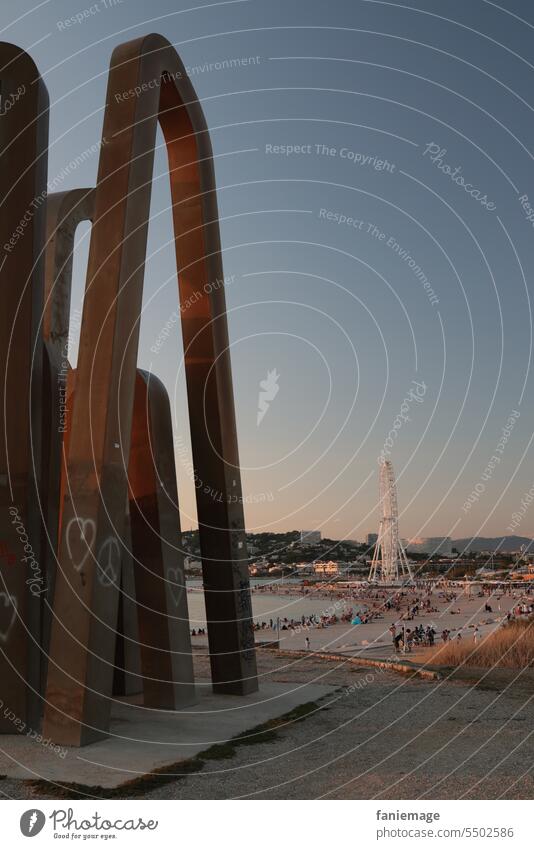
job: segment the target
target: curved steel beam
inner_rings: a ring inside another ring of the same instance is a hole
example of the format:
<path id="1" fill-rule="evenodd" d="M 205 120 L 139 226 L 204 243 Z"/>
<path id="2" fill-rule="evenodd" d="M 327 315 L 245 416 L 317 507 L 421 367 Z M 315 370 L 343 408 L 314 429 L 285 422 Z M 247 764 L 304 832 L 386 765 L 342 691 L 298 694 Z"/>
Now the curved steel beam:
<path id="1" fill-rule="evenodd" d="M 249 692 L 257 688 L 254 644 L 224 294 L 223 288 L 210 286 L 222 273 L 211 145 L 201 108 L 178 55 L 164 37 L 153 35 L 121 45 L 113 52 L 108 85 L 79 352 L 77 384 L 68 461 L 69 492 L 65 495 L 52 633 L 44 732 L 58 742 L 81 745 L 105 735 L 109 726 L 113 643 L 108 634 L 116 628 L 120 560 L 114 555 L 115 581 L 102 584 L 102 571 L 123 532 L 126 491 L 126 459 L 129 455 L 138 341 L 156 128 L 160 122 L 168 153 L 181 304 L 195 302 L 182 312 L 187 385 L 195 472 L 203 486 L 196 488 L 214 688 L 224 692 Z M 83 585 L 81 578 L 82 566 L 88 578 Z"/>
<path id="2" fill-rule="evenodd" d="M 0 697 L 8 710 L 0 714 L 0 732 L 15 733 L 20 728 L 5 717 L 10 711 L 28 727 L 38 728 L 40 708 L 40 685 L 41 597 L 44 587 L 41 559 L 41 521 L 39 507 L 42 417 L 42 342 L 41 323 L 43 304 L 44 247 L 48 137 L 48 93 L 35 64 L 28 54 L 15 45 L 1 42 L 0 46 L 1 134 L 0 183 L 0 335 L 0 407 L 2 418 L 0 442 Z"/>
<path id="3" fill-rule="evenodd" d="M 75 231 L 81 222 L 93 220 L 95 193 L 93 188 L 82 188 L 51 194 L 47 197 L 45 275 L 45 306 L 43 318 L 43 333 L 45 341 L 55 346 L 61 360 L 66 361 L 68 356 L 72 275 Z"/>
<path id="4" fill-rule="evenodd" d="M 46 591 L 43 595 L 42 626 L 43 659 L 40 673 L 45 691 L 51 627 L 51 611 L 54 595 L 58 541 L 63 438 L 66 433 L 70 369 L 68 354 L 74 237 L 77 226 L 83 221 L 92 220 L 94 204 L 94 189 L 75 189 L 48 195 L 46 209 L 46 234 L 43 327 L 44 348 L 43 353 L 43 441 L 42 462 L 43 494 L 43 513 L 46 532 L 43 541 L 43 569 L 46 576 Z"/>
<path id="5" fill-rule="evenodd" d="M 124 536 L 121 541 L 122 579 L 121 606 L 118 625 L 121 638 L 118 644 L 119 655 L 115 660 L 115 691 L 126 695 L 144 689 L 144 705 L 160 708 L 176 709 L 191 703 L 195 697 L 185 580 L 180 545 L 180 529 L 170 406 L 165 388 L 158 379 L 138 370 L 136 378 L 132 438 L 128 470 L 129 498 Z M 60 364 L 56 371 L 56 384 L 62 386 L 60 399 L 52 381 L 49 394 L 59 425 L 51 435 L 50 453 L 55 456 L 65 443 L 66 456 L 70 439 L 67 412 L 73 408 L 76 373 L 67 362 L 74 240 L 77 225 L 85 220 L 94 221 L 94 189 L 79 189 L 50 196 L 47 217 L 47 237 L 44 328 L 47 351 Z M 57 462 L 49 462 L 49 486 L 50 514 L 60 499 L 61 461 L 58 455 Z M 53 585 L 55 550 L 48 569 L 48 585 Z M 130 514 L 133 510 L 135 532 L 132 536 Z M 62 417 L 58 412 L 60 400 L 66 414 Z M 141 657 L 139 661 L 139 631 L 142 635 Z M 134 573 L 138 600 L 136 608 Z M 62 484 L 64 492 L 66 481 L 64 473 Z M 55 526 L 50 528 L 50 537 L 54 534 Z M 49 636 L 44 641 L 45 649 L 49 643 Z"/>
<path id="6" fill-rule="evenodd" d="M 136 378 L 132 438 L 128 468 L 129 506 L 136 599 L 138 607 L 139 638 L 143 679 L 144 706 L 173 709 L 195 702 L 194 677 L 179 516 L 171 413 L 168 395 L 162 382 L 152 374 L 138 369 Z"/>

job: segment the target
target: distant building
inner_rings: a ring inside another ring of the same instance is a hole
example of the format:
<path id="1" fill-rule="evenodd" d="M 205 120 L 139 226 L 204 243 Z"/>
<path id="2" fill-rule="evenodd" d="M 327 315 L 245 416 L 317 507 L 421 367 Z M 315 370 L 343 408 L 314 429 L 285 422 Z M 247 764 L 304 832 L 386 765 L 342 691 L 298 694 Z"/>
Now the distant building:
<path id="1" fill-rule="evenodd" d="M 378 540 L 378 534 L 376 533 L 369 533 L 367 534 L 366 543 L 368 547 L 370 547 L 375 546 Z"/>
<path id="2" fill-rule="evenodd" d="M 311 563 L 302 562 L 294 564 L 293 569 L 299 574 L 305 573 L 309 573 L 313 572 L 314 563 Z"/>
<path id="3" fill-rule="evenodd" d="M 534 580 L 534 572 L 530 571 L 524 571 L 515 571 L 510 573 L 510 578 L 513 580 L 520 581 L 520 580 L 524 581 L 533 582 Z"/>
<path id="4" fill-rule="evenodd" d="M 432 555 L 439 555 L 449 557 L 452 553 L 452 539 L 449 537 L 429 537 L 425 538 L 418 537 L 407 540 L 406 549 L 413 553 Z"/>
<path id="5" fill-rule="evenodd" d="M 249 575 L 254 576 L 266 575 L 268 571 L 266 563 L 254 563 L 249 566 Z"/>
<path id="6" fill-rule="evenodd" d="M 339 567 L 337 562 L 332 561 L 324 562 L 320 562 L 318 561 L 314 563 L 314 571 L 316 575 L 331 576 L 339 574 Z"/>
<path id="7" fill-rule="evenodd" d="M 301 544 L 308 544 L 310 545 L 320 543 L 322 538 L 321 531 L 315 530 L 302 530 L 300 533 L 300 540 Z"/>

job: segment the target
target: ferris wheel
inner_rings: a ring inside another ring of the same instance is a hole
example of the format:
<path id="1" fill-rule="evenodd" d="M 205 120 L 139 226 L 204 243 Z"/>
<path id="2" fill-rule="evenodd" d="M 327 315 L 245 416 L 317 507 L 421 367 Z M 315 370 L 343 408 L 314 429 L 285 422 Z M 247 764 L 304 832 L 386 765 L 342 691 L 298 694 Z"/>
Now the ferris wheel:
<path id="1" fill-rule="evenodd" d="M 396 483 L 392 463 L 388 460 L 380 460 L 379 489 L 381 516 L 377 540 L 369 574 L 369 580 L 390 583 L 412 578 L 411 570 L 398 533 L 398 513 Z"/>

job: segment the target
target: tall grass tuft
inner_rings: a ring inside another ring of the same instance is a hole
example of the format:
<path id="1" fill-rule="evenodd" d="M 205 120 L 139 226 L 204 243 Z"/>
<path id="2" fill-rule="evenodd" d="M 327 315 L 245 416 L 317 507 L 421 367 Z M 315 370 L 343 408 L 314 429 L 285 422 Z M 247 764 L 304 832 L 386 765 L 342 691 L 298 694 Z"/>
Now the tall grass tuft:
<path id="1" fill-rule="evenodd" d="M 452 667 L 462 665 L 467 666 L 488 668 L 494 666 L 508 668 L 525 668 L 534 665 L 534 617 L 511 621 L 489 635 L 475 643 L 472 638 L 467 637 L 459 641 L 453 639 L 445 644 L 436 646 L 425 652 L 424 662 Z"/>

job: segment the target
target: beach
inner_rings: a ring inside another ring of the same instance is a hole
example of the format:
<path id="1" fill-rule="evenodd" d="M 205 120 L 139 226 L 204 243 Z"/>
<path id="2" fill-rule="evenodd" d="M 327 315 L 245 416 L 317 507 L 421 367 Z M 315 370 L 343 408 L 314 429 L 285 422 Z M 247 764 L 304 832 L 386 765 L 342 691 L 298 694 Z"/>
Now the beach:
<path id="1" fill-rule="evenodd" d="M 522 588 L 504 591 L 488 586 L 485 590 L 448 583 L 437 584 L 420 582 L 417 587 L 400 590 L 356 585 L 352 587 L 320 584 L 310 587 L 294 582 L 289 583 L 253 584 L 252 605 L 257 642 L 277 639 L 282 650 L 340 651 L 353 655 L 384 657 L 393 650 L 392 625 L 397 635 L 403 628 L 413 630 L 418 626 L 434 628 L 436 644 L 440 642 L 444 631 L 448 632 L 449 639 L 481 639 L 507 620 L 508 614 L 521 604 L 532 604 L 532 595 Z M 206 626 L 203 594 L 195 587 L 188 592 L 189 612 L 192 630 L 197 631 Z M 207 645 L 206 634 L 193 637 L 194 646 Z M 358 613 L 362 624 L 351 624 Z M 411 653 L 417 653 L 419 646 L 413 645 Z"/>

